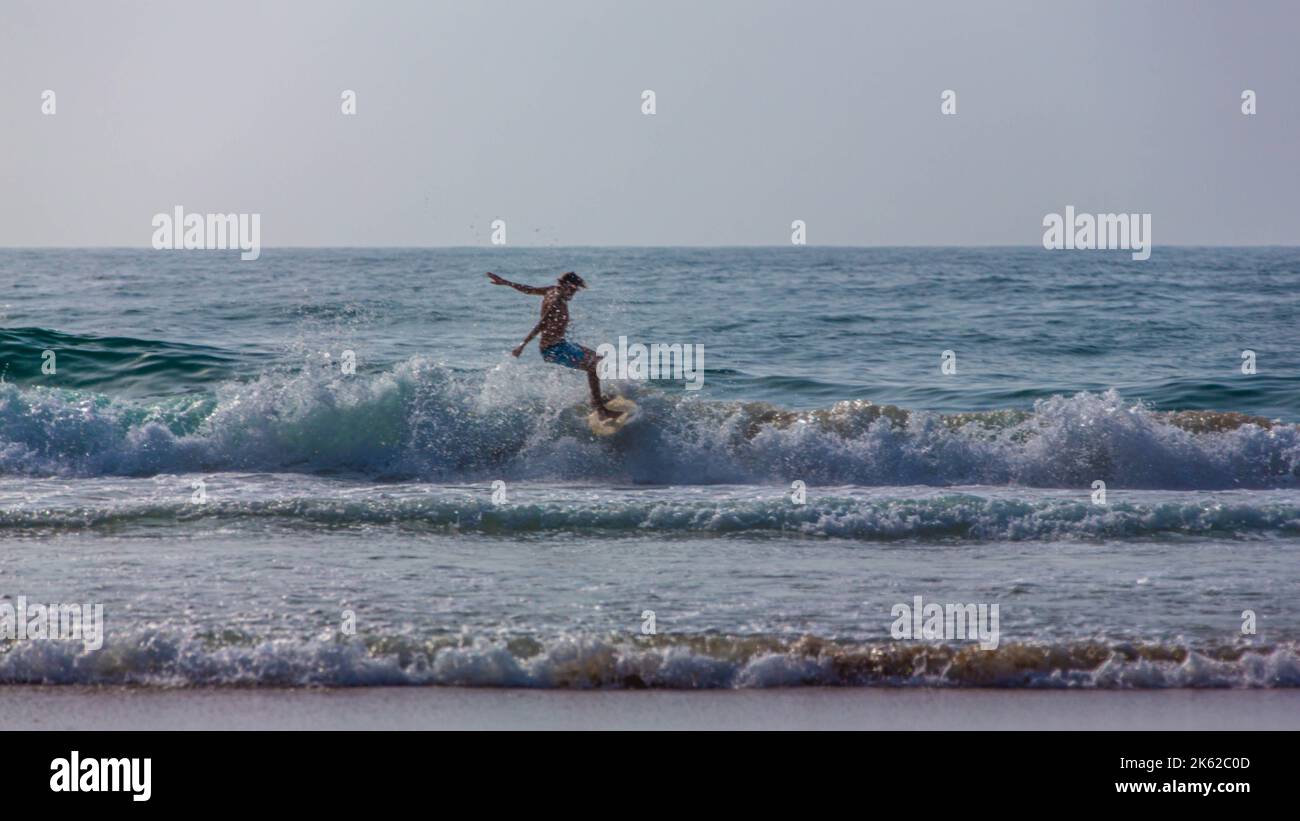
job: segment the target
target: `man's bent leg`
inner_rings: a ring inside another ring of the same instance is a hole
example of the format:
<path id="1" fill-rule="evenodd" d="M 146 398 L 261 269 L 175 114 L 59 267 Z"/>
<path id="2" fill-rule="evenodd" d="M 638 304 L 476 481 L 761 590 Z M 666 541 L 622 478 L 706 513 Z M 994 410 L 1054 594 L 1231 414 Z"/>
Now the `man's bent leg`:
<path id="1" fill-rule="evenodd" d="M 582 348 L 586 355 L 582 364 L 586 372 L 591 393 L 593 406 L 601 417 L 606 419 L 618 417 L 622 412 L 608 410 L 601 395 L 600 384 L 597 369 L 600 358 L 595 352 L 587 348 Z"/>
<path id="2" fill-rule="evenodd" d="M 600 383 L 595 368 L 591 367 L 586 370 L 589 386 L 591 393 L 593 406 L 599 411 L 603 412 L 607 411 L 602 397 L 600 393 Z"/>

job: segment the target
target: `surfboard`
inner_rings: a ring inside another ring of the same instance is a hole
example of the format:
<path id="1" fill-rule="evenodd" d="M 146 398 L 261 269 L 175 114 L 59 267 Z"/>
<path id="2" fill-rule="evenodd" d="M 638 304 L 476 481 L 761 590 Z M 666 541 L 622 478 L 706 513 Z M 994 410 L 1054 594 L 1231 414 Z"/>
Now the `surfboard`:
<path id="1" fill-rule="evenodd" d="M 602 419 L 594 410 L 588 414 L 587 420 L 593 434 L 603 437 L 612 436 L 620 430 L 637 415 L 637 406 L 632 400 L 622 397 L 616 397 L 605 403 L 610 410 L 621 412 L 619 416 L 612 419 Z"/>

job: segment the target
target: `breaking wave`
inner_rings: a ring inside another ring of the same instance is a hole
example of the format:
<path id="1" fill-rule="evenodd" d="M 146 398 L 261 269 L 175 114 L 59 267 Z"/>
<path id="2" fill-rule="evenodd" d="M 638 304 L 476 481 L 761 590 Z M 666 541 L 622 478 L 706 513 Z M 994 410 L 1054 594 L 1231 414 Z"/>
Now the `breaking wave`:
<path id="1" fill-rule="evenodd" d="M 322 368 L 294 373 L 267 373 L 253 382 L 223 381 L 215 391 L 150 401 L 29 385 L 0 384 L 0 475 L 92 476 L 251 470 L 277 472 L 357 475 L 378 480 L 413 478 L 431 481 L 530 480 L 605 480 L 655 484 L 786 483 L 798 479 L 812 485 L 1014 485 L 1082 489 L 1098 479 L 1118 488 L 1171 489 L 1294 488 L 1300 475 L 1300 427 L 1230 412 L 1161 413 L 1123 399 L 1115 390 L 1038 400 L 1031 409 L 951 415 L 917 412 L 855 399 L 820 411 L 790 411 L 766 403 L 710 401 L 632 384 L 622 386 L 641 406 L 640 418 L 609 440 L 593 437 L 586 424 L 580 386 L 554 371 L 522 380 L 514 363 L 478 372 L 459 371 L 416 357 L 375 375 L 346 377 Z"/>
<path id="2" fill-rule="evenodd" d="M 264 522 L 306 526 L 395 525 L 453 533 L 498 535 L 577 532 L 607 536 L 661 534 L 719 535 L 733 533 L 840 538 L 862 540 L 1001 540 L 1132 539 L 1177 536 L 1255 537 L 1300 535 L 1300 504 L 1295 501 L 1226 501 L 1222 499 L 1095 505 L 1086 500 L 1060 499 L 1019 500 L 955 493 L 923 498 L 863 498 L 810 495 L 804 504 L 794 505 L 781 489 L 764 498 L 680 499 L 606 499 L 598 501 L 545 501 L 493 504 L 486 493 L 421 493 L 412 498 L 326 498 L 303 496 L 243 501 L 213 500 L 199 507 L 182 492 L 167 500 L 120 501 L 110 506 L 55 508 L 42 504 L 0 510 L 0 533 L 114 529 L 126 526 Z"/>
<path id="3" fill-rule="evenodd" d="M 574 689 L 615 688 L 695 689 L 830 686 L 1146 689 L 1159 688 L 1288 688 L 1300 686 L 1300 656 L 1295 645 L 1194 648 L 1182 644 L 1090 642 L 1004 644 L 996 649 L 905 642 L 845 643 L 809 637 L 790 640 L 759 636 L 638 637 L 592 636 L 508 640 L 455 637 L 424 641 L 407 635 L 357 639 L 260 639 L 239 635 L 186 636 L 157 630 L 143 630 L 124 637 L 111 637 L 100 650 L 87 651 L 79 643 L 46 641 L 0 642 L 0 684 L 117 684 L 159 686 L 342 686 L 429 685 Z"/>

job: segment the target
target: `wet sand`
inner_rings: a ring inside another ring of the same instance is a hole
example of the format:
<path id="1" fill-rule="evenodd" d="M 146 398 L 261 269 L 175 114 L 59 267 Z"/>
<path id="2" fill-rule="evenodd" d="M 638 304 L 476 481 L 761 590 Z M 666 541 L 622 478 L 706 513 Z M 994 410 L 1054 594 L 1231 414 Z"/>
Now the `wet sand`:
<path id="1" fill-rule="evenodd" d="M 1300 690 L 1051 691 L 875 689 L 784 689 L 705 691 L 572 691 L 433 687 L 322 689 L 175 689 L 63 686 L 0 686 L 0 730 L 367 729 L 650 729 L 673 730 L 695 729 L 1054 730 L 1227 730 L 1300 729 Z"/>

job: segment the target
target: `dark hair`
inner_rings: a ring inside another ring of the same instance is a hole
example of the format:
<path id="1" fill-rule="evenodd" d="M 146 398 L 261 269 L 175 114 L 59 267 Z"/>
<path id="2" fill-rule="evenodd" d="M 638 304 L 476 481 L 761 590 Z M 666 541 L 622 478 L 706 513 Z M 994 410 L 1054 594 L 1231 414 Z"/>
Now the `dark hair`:
<path id="1" fill-rule="evenodd" d="M 572 285 L 578 288 L 586 288 L 586 284 L 584 280 L 574 272 L 568 272 L 559 277 L 559 282 Z"/>

